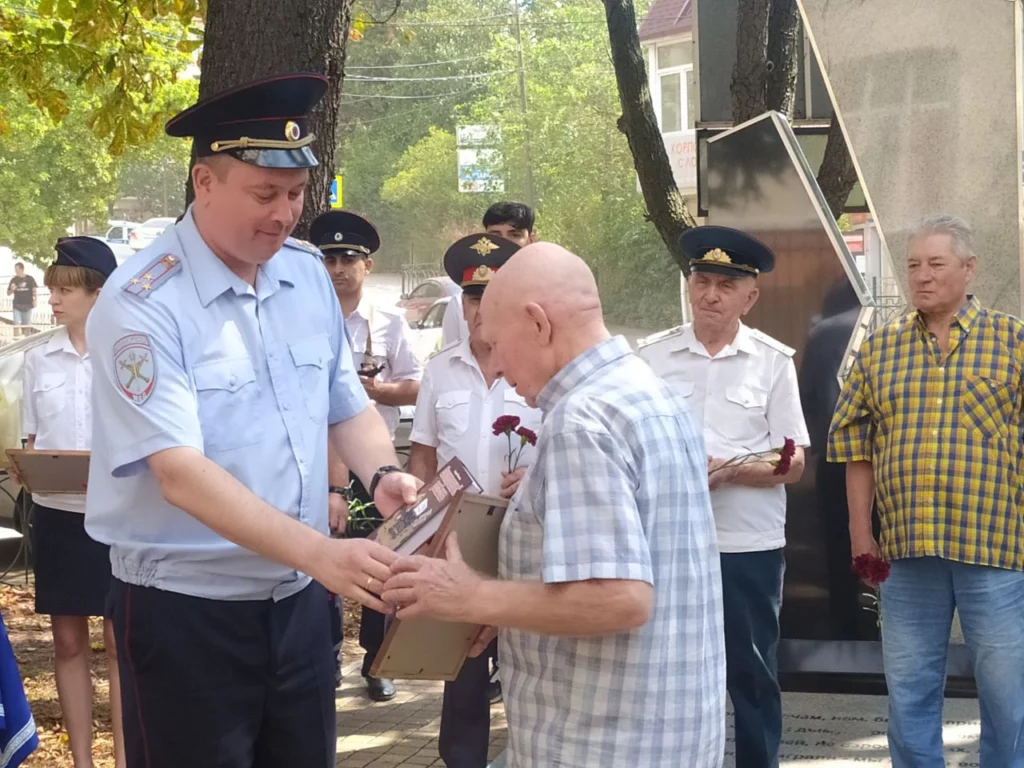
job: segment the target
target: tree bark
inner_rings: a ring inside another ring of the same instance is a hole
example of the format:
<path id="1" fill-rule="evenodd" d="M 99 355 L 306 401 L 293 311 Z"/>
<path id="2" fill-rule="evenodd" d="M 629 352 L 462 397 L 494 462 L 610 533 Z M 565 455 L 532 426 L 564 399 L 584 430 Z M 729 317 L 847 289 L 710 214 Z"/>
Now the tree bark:
<path id="1" fill-rule="evenodd" d="M 738 125 L 762 114 L 768 109 L 766 84 L 768 35 L 771 0 L 739 0 L 737 13 L 736 57 L 731 85 L 734 123 Z"/>
<path id="2" fill-rule="evenodd" d="M 317 138 L 312 146 L 320 165 L 311 169 L 303 213 L 295 232 L 296 236 L 305 237 L 312 219 L 329 208 L 329 190 L 335 167 L 336 128 L 353 0 L 209 0 L 201 62 L 200 99 L 206 98 L 226 89 L 262 77 L 295 72 L 313 72 L 323 74 L 331 81 L 327 92 L 311 116 L 311 129 Z M 187 203 L 191 202 L 194 193 L 188 180 Z"/>
<path id="3" fill-rule="evenodd" d="M 796 0 L 772 0 L 768 22 L 766 90 L 766 109 L 778 111 L 793 122 L 796 100 L 796 91 L 800 46 L 798 45 L 800 29 L 800 19 Z"/>
<path id="4" fill-rule="evenodd" d="M 695 225 L 676 184 L 652 103 L 646 67 L 638 33 L 633 0 L 603 0 L 622 113 L 617 126 L 626 136 L 648 212 L 647 217 L 654 225 L 676 262 L 686 271 L 687 263 L 678 247 L 681 233 Z"/>
<path id="5" fill-rule="evenodd" d="M 834 218 L 838 219 L 843 213 L 848 198 L 857 181 L 856 171 L 837 117 L 833 114 L 822 162 L 817 178 L 817 182 Z"/>

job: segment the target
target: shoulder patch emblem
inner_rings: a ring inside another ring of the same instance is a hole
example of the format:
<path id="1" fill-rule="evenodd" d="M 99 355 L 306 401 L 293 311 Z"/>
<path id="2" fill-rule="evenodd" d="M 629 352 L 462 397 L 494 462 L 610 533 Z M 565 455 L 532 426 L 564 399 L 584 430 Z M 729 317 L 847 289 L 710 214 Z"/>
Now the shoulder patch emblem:
<path id="1" fill-rule="evenodd" d="M 137 405 L 142 405 L 148 400 L 154 389 L 156 381 L 156 365 L 150 338 L 145 334 L 130 334 L 117 339 L 113 348 L 115 375 L 120 391 L 131 401 Z"/>
<path id="2" fill-rule="evenodd" d="M 750 328 L 751 336 L 756 340 L 784 355 L 792 358 L 795 354 L 795 349 L 786 345 L 780 341 L 768 335 L 757 329 Z"/>
<path id="3" fill-rule="evenodd" d="M 161 285 L 173 274 L 181 269 L 181 259 L 173 254 L 164 254 L 153 261 L 126 282 L 122 288 L 125 292 L 145 299 L 157 288 Z"/>
<path id="4" fill-rule="evenodd" d="M 637 344 L 638 348 L 643 348 L 650 345 L 664 340 L 679 334 L 683 330 L 685 326 L 681 325 L 651 335 L 638 340 Z"/>
<path id="5" fill-rule="evenodd" d="M 318 258 L 322 258 L 322 255 L 319 249 L 313 243 L 293 237 L 288 237 L 285 242 L 285 245 L 308 253 L 314 255 Z"/>

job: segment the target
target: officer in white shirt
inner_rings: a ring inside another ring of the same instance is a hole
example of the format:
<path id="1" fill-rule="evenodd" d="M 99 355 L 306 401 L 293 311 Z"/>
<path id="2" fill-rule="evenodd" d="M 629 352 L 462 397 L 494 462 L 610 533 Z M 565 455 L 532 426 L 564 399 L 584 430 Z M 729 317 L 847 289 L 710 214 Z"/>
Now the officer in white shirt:
<path id="1" fill-rule="evenodd" d="M 485 493 L 511 498 L 534 454 L 529 432 L 511 435 L 513 452 L 523 449 L 513 472 L 509 472 L 509 437 L 493 434 L 493 423 L 503 415 L 518 417 L 519 427 L 535 434 L 540 430 L 541 412 L 529 406 L 504 379 L 495 376 L 489 346 L 480 341 L 480 300 L 489 280 L 520 246 L 499 236 L 480 233 L 460 239 L 445 253 L 444 266 L 449 276 L 463 288 L 461 306 L 470 335 L 443 350 L 428 361 L 417 401 L 408 471 L 424 480 L 433 477 L 439 467 L 456 457 L 464 463 Z M 488 653 L 467 660 L 455 681 L 445 685 L 438 751 L 448 768 L 485 768 L 487 761 L 490 723 Z"/>
<path id="2" fill-rule="evenodd" d="M 736 765 L 746 768 L 772 768 L 777 765 L 782 721 L 776 659 L 784 568 L 786 497 L 784 484 L 799 481 L 809 440 L 799 397 L 792 349 L 741 322 L 758 298 L 757 276 L 774 268 L 774 254 L 756 239 L 731 228 L 708 226 L 688 230 L 681 238 L 681 249 L 689 261 L 688 293 L 694 322 L 641 342 L 640 354 L 662 378 L 688 399 L 698 424 L 702 424 L 708 458 L 709 483 L 721 554 L 727 662 L 727 687 L 735 711 Z M 788 437 L 797 447 L 788 472 L 778 475 L 770 459 L 722 467 L 728 460 L 744 454 L 781 449 Z"/>
<path id="3" fill-rule="evenodd" d="M 360 382 L 386 423 L 393 441 L 400 417 L 399 406 L 415 404 L 423 368 L 412 350 L 408 325 L 400 312 L 375 306 L 364 294 L 364 284 L 373 267 L 372 255 L 379 250 L 381 242 L 376 228 L 364 217 L 348 211 L 334 210 L 320 215 L 311 226 L 310 239 L 320 250 L 342 310 Z M 366 504 L 372 503 L 363 485 L 337 458 L 330 448 L 329 480 L 331 525 L 334 530 L 343 529 L 348 510 L 348 502 L 355 498 Z M 364 608 L 361 618 L 360 642 L 365 651 L 363 673 L 371 700 L 385 701 L 395 697 L 393 681 L 369 676 L 369 669 L 384 637 L 384 616 L 376 611 Z M 374 510 L 371 521 L 348 526 L 347 536 L 366 537 L 382 520 Z M 341 647 L 341 630 L 339 621 L 332 626 L 336 646 Z M 340 682 L 340 660 L 336 658 L 336 680 Z"/>
<path id="4" fill-rule="evenodd" d="M 498 202 L 491 205 L 484 214 L 482 221 L 484 232 L 502 237 L 522 247 L 537 240 L 534 230 L 535 216 L 533 211 L 527 204 L 516 202 Z M 459 289 L 449 303 L 443 319 L 441 345 L 442 349 L 468 336 L 468 329 L 463 313 Z"/>

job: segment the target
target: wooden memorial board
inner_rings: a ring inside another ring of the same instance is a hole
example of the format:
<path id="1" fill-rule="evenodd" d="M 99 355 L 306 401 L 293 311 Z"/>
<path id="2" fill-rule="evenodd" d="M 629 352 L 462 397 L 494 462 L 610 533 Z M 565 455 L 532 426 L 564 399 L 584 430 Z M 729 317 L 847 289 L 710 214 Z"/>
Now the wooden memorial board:
<path id="1" fill-rule="evenodd" d="M 473 624 L 448 622 L 423 618 L 401 620 L 388 616 L 384 642 L 374 660 L 370 673 L 374 677 L 395 679 L 434 680 L 453 681 L 458 674 L 481 627 Z M 499 534 L 508 500 L 464 492 L 450 505 L 438 530 L 422 553 L 434 557 L 444 557 L 447 535 L 454 531 L 457 535 L 462 556 L 468 565 L 485 576 L 493 578 L 497 576 Z"/>
<path id="2" fill-rule="evenodd" d="M 88 480 L 90 456 L 89 451 L 59 451 L 8 449 L 6 454 L 10 461 L 12 470 L 20 477 L 22 486 L 29 492 L 35 494 L 85 493 Z"/>

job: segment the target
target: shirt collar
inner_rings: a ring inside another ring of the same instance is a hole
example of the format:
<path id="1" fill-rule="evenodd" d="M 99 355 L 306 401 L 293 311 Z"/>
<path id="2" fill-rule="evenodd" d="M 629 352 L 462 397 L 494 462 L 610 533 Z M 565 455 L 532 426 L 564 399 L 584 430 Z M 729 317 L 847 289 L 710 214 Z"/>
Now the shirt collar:
<path id="1" fill-rule="evenodd" d="M 756 354 L 757 348 L 750 328 L 746 326 L 741 321 L 736 334 L 732 341 L 723 348 L 716 357 L 725 357 L 734 355 L 740 352 L 748 354 Z M 688 323 L 684 328 L 673 347 L 671 351 L 689 351 L 704 357 L 709 357 L 704 345 L 696 338 L 692 323 Z"/>
<path id="2" fill-rule="evenodd" d="M 968 295 L 968 300 L 955 314 L 950 323 L 951 328 L 954 324 L 958 324 L 964 333 L 968 333 L 970 329 L 981 313 L 982 309 L 981 303 L 975 295 Z M 915 314 L 915 318 L 920 328 L 926 328 L 925 318 L 918 310 Z"/>
<path id="3" fill-rule="evenodd" d="M 483 375 L 482 370 L 471 348 L 469 336 L 462 338 L 454 349 L 452 355 L 452 360 L 460 360 L 465 364 L 473 368 Z"/>
<path id="4" fill-rule="evenodd" d="M 47 341 L 45 348 L 44 354 L 48 355 L 60 352 L 66 352 L 79 358 L 79 354 L 70 341 L 69 335 L 65 327 L 61 326 Z"/>
<path id="5" fill-rule="evenodd" d="M 357 316 L 369 322 L 371 311 L 371 303 L 364 294 L 361 298 L 359 303 L 350 315 L 346 319 L 352 318 Z"/>
<path id="6" fill-rule="evenodd" d="M 573 390 L 606 366 L 632 354 L 632 350 L 623 336 L 615 336 L 600 342 L 578 356 L 550 379 L 537 396 L 537 404 L 545 413 L 550 412 L 567 393 Z"/>
<path id="7" fill-rule="evenodd" d="M 209 247 L 198 230 L 193 215 L 193 207 L 191 204 L 182 219 L 174 226 L 201 302 L 204 308 L 228 290 L 232 290 L 236 295 L 245 295 L 254 291 L 251 286 L 231 271 Z M 292 280 L 285 272 L 282 265 L 273 257 L 258 270 L 255 292 L 258 296 L 267 296 L 277 291 L 282 283 L 294 284 Z"/>

